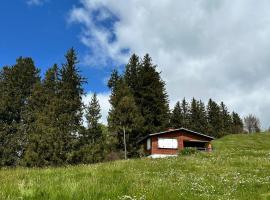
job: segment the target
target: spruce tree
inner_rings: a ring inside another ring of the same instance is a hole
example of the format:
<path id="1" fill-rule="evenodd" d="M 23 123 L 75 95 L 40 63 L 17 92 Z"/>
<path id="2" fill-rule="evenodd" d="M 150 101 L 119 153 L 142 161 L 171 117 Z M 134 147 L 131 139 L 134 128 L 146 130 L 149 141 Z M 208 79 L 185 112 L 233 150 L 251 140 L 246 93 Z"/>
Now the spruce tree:
<path id="1" fill-rule="evenodd" d="M 130 59 L 126 67 L 123 77 L 120 77 L 117 72 L 114 70 L 108 83 L 109 88 L 112 89 L 112 94 L 114 91 L 115 83 L 121 79 L 123 79 L 127 85 L 133 97 L 136 106 L 139 110 L 144 119 L 144 124 L 139 129 L 138 137 L 140 137 L 151 132 L 163 130 L 169 126 L 169 121 L 170 115 L 169 111 L 168 98 L 165 88 L 165 83 L 161 78 L 160 73 L 156 71 L 156 66 L 152 64 L 152 61 L 149 55 L 147 53 L 141 61 L 137 55 L 133 54 Z M 112 104 L 119 101 L 115 100 Z"/>
<path id="2" fill-rule="evenodd" d="M 182 100 L 181 108 L 182 106 L 183 120 L 183 127 L 186 128 L 190 128 L 190 108 L 188 103 L 185 98 Z"/>
<path id="3" fill-rule="evenodd" d="M 33 87 L 36 83 L 40 81 L 39 70 L 35 66 L 33 60 L 30 58 L 25 58 L 19 57 L 15 65 L 10 67 L 6 66 L 1 70 L 0 81 L 0 165 L 16 165 L 20 160 L 24 150 L 24 146 L 26 141 L 27 131 L 27 127 L 23 118 L 23 114 L 25 107 L 28 103 L 28 99 L 32 92 Z"/>
<path id="4" fill-rule="evenodd" d="M 227 108 L 223 102 L 221 102 L 220 107 L 220 111 L 222 123 L 222 126 L 221 135 L 231 134 L 232 130 L 232 119 L 230 114 Z"/>
<path id="5" fill-rule="evenodd" d="M 98 127 L 99 123 L 98 123 L 101 117 L 101 113 L 100 115 L 101 109 L 97 98 L 97 94 L 95 93 L 94 93 L 89 104 L 86 109 L 86 117 L 88 128 L 89 129 L 93 129 Z"/>
<path id="6" fill-rule="evenodd" d="M 77 57 L 75 50 L 72 48 L 65 54 L 66 63 L 64 63 L 60 72 L 61 79 L 60 80 L 60 97 L 62 100 L 60 106 L 61 108 L 59 118 L 59 124 L 62 134 L 62 139 L 63 143 L 62 150 L 62 154 L 65 155 L 66 162 L 72 163 L 73 161 L 69 159 L 72 154 L 73 146 L 77 139 L 76 137 L 81 129 L 83 105 L 82 100 L 82 96 L 84 93 L 82 85 L 86 80 L 81 76 L 77 66 L 78 62 Z"/>
<path id="7" fill-rule="evenodd" d="M 170 124 L 171 127 L 174 128 L 179 128 L 183 127 L 183 115 L 180 102 L 178 101 L 175 105 L 171 115 Z"/>
<path id="8" fill-rule="evenodd" d="M 75 163 L 75 156 L 74 152 L 78 152 L 79 137 L 78 136 L 82 129 L 82 124 L 81 126 L 83 104 L 82 103 L 82 96 L 83 92 L 82 85 L 84 80 L 80 75 L 77 66 L 77 57 L 74 49 L 70 49 L 66 55 L 66 62 L 59 71 L 56 65 L 47 71 L 45 79 L 41 86 L 37 87 L 35 95 L 32 95 L 28 108 L 28 113 L 33 113 L 34 117 L 33 120 L 28 123 L 30 125 L 28 143 L 23 162 L 26 166 L 38 166 L 70 164 Z"/>
<path id="9" fill-rule="evenodd" d="M 198 102 L 194 97 L 191 102 L 190 111 L 190 126 L 189 128 L 195 131 L 201 131 L 200 122 L 200 115 L 199 111 L 200 113 Z"/>
<path id="10" fill-rule="evenodd" d="M 43 82 L 46 93 L 47 93 L 52 96 L 54 96 L 59 93 L 59 84 L 60 80 L 59 73 L 59 69 L 57 64 L 54 64 L 53 67 L 49 68 L 46 73 L 45 76 L 45 78 Z"/>
<path id="11" fill-rule="evenodd" d="M 126 66 L 125 72 L 124 74 L 124 78 L 132 93 L 134 97 L 137 104 L 139 104 L 139 95 L 140 83 L 139 78 L 140 62 L 139 57 L 135 54 L 133 54 L 130 58 L 129 62 Z"/>
<path id="12" fill-rule="evenodd" d="M 97 97 L 96 93 L 94 93 L 89 104 L 89 105 L 86 106 L 86 111 L 85 116 L 87 124 L 87 128 L 83 131 L 81 136 L 80 137 L 79 148 L 79 152 L 76 153 L 77 160 L 78 162 L 87 163 L 93 163 L 101 161 L 104 159 L 105 147 L 105 142 L 104 140 L 105 138 L 102 132 L 102 127 L 99 121 L 101 117 L 101 111 L 99 103 Z"/>
<path id="13" fill-rule="evenodd" d="M 66 62 L 62 67 L 60 71 L 61 76 L 60 87 L 60 92 L 64 102 L 65 100 L 65 105 L 64 105 L 67 110 L 63 111 L 67 114 L 68 114 L 70 130 L 75 130 L 75 132 L 78 126 L 79 126 L 81 122 L 83 105 L 82 100 L 82 96 L 84 93 L 82 85 L 85 81 L 85 79 L 81 76 L 77 66 L 78 63 L 77 56 L 75 51 L 72 47 L 67 53 L 65 56 L 66 58 Z"/>
<path id="14" fill-rule="evenodd" d="M 63 143 L 61 135 L 61 131 L 59 127 L 61 127 L 61 122 L 59 122 L 59 118 L 61 111 L 61 102 L 62 100 L 59 95 L 59 71 L 57 65 L 52 66 L 54 67 L 48 69 L 46 73 L 45 78 L 42 84 L 37 84 L 34 88 L 32 96 L 29 99 L 29 103 L 26 110 L 27 122 L 29 128 L 28 133 L 27 143 L 23 159 L 22 164 L 26 166 L 42 166 L 55 165 L 53 166 L 61 165 L 65 163 L 65 157 L 62 153 Z"/>
<path id="15" fill-rule="evenodd" d="M 128 156 L 136 154 L 137 149 L 136 148 L 136 144 L 138 137 L 139 128 L 142 127 L 143 119 L 136 105 L 132 94 L 128 86 L 122 77 L 117 83 L 114 88 L 111 95 L 110 100 L 112 107 L 109 112 L 108 121 L 110 131 L 114 133 L 118 139 L 118 149 L 125 150 L 128 152 Z"/>
<path id="16" fill-rule="evenodd" d="M 216 137 L 220 137 L 221 136 L 222 126 L 222 118 L 221 118 L 219 105 L 214 101 L 211 99 L 210 98 L 207 107 L 207 117 L 209 125 L 209 129 L 208 133 L 212 136 Z"/>
<path id="17" fill-rule="evenodd" d="M 113 90 L 116 86 L 121 77 L 120 76 L 117 70 L 113 70 L 111 74 L 111 76 L 109 80 L 108 79 L 108 84 L 107 84 L 109 88 Z"/>
<path id="18" fill-rule="evenodd" d="M 156 71 L 156 66 L 152 64 L 152 60 L 147 53 L 140 64 L 140 68 L 138 71 L 138 82 L 137 80 L 138 85 L 137 92 L 133 94 L 137 105 L 141 113 L 144 118 L 144 123 L 143 130 L 144 134 L 150 133 L 163 130 L 168 127 L 169 123 L 169 113 L 168 96 L 166 92 L 165 86 L 165 82 L 161 78 L 160 73 Z"/>
<path id="19" fill-rule="evenodd" d="M 232 133 L 234 134 L 238 134 L 243 132 L 243 126 L 244 128 L 243 122 L 239 115 L 235 112 L 232 112 L 231 119 L 232 117 Z"/>
<path id="20" fill-rule="evenodd" d="M 49 128 L 45 125 L 49 123 L 47 116 L 45 112 L 47 108 L 47 103 L 46 94 L 42 84 L 39 83 L 34 86 L 32 95 L 29 99 L 28 104 L 26 108 L 23 116 L 25 121 L 27 125 L 27 133 L 25 149 L 23 155 L 23 159 L 20 164 L 30 167 L 40 167 L 44 166 L 49 165 L 49 160 L 50 145 L 48 142 L 48 135 L 47 133 Z"/>
<path id="21" fill-rule="evenodd" d="M 206 109 L 204 104 L 200 99 L 199 104 L 199 111 L 200 129 L 201 132 L 207 134 L 207 132 L 209 129 L 207 118 L 207 114 Z"/>
<path id="22" fill-rule="evenodd" d="M 46 131 L 48 135 L 48 139 L 47 141 L 50 145 L 51 154 L 49 159 L 50 165 L 60 165 L 65 164 L 66 160 L 66 156 L 63 152 L 63 146 L 62 129 L 61 131 L 62 124 L 61 117 L 63 113 L 62 107 L 63 101 L 61 94 L 60 87 L 60 81 L 61 79 L 60 74 L 60 70 L 56 64 L 47 71 L 43 85 L 45 92 L 47 95 L 47 105 L 44 109 L 44 115 L 46 115 L 48 123 L 44 121 L 46 125 Z"/>

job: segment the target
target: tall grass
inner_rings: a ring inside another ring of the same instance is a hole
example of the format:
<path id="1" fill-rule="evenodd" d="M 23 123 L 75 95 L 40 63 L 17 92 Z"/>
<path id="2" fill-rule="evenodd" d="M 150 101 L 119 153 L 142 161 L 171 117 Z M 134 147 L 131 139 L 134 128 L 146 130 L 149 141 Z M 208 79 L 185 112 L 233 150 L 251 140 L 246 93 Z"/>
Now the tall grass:
<path id="1" fill-rule="evenodd" d="M 0 198 L 5 200 L 12 199 L 87 199 L 163 199 L 167 200 L 174 199 L 192 199 L 196 200 L 205 199 L 211 199 L 215 200 L 220 199 L 228 200 L 239 199 L 246 199 L 255 200 L 259 199 L 270 200 L 270 134 L 255 134 L 253 135 L 230 135 L 213 142 L 213 146 L 215 150 L 211 153 L 200 153 L 188 156 L 180 156 L 175 158 L 157 159 L 139 159 L 91 165 L 87 165 L 73 166 L 62 168 L 28 169 L 21 168 L 0 170 Z"/>

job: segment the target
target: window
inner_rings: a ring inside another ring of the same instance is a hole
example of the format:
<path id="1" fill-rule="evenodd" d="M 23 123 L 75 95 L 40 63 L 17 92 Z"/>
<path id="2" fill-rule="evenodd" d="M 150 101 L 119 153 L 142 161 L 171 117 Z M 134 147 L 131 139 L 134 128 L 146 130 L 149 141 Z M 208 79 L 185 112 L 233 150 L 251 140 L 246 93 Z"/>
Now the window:
<path id="1" fill-rule="evenodd" d="M 158 147 L 161 148 L 177 149 L 178 148 L 178 144 L 177 139 L 173 138 L 158 138 Z"/>
<path id="2" fill-rule="evenodd" d="M 151 139 L 149 137 L 147 140 L 147 150 L 150 150 L 151 148 Z"/>

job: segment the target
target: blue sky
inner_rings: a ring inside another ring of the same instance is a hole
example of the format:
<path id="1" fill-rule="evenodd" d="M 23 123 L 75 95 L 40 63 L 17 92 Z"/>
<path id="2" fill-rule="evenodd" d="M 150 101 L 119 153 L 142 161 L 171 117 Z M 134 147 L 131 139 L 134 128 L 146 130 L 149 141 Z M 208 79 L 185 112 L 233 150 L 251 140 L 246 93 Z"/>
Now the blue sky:
<path id="1" fill-rule="evenodd" d="M 269 55 L 270 49 L 270 0 L 240 0 L 234 1 L 222 0 L 218 1 L 208 0 L 157 0 L 134 0 L 1 0 L 0 7 L 0 66 L 14 64 L 17 57 L 22 56 L 30 56 L 35 60 L 36 64 L 44 73 L 52 64 L 64 62 L 64 54 L 71 46 L 76 49 L 81 62 L 79 66 L 83 75 L 88 79 L 88 84 L 84 86 L 87 93 L 84 102 L 88 102 L 93 92 L 97 92 L 101 105 L 103 117 L 101 121 L 106 122 L 106 118 L 110 105 L 108 101 L 110 93 L 106 85 L 106 81 L 114 67 L 122 70 L 131 53 L 135 53 L 142 57 L 145 53 L 149 53 L 165 81 L 171 109 L 178 100 L 185 98 L 190 100 L 194 97 L 203 100 L 206 104 L 210 97 L 218 102 L 224 101 L 230 111 L 236 111 L 243 117 L 251 113 L 259 117 L 263 128 L 268 128 L 270 124 L 270 112 L 266 112 L 270 107 L 270 59 Z"/>
<path id="2" fill-rule="evenodd" d="M 64 62 L 64 54 L 70 47 L 74 47 L 78 54 L 79 59 L 83 61 L 83 56 L 91 50 L 81 43 L 79 36 L 81 31 L 81 27 L 75 24 L 68 23 L 69 13 L 73 7 L 79 4 L 79 2 L 75 0 L 67 0 L 63 1 L 57 0 L 52 0 L 39 4 L 32 3 L 31 6 L 27 0 L 2 0 L 0 7 L 0 22 L 1 26 L 0 41 L 0 66 L 9 65 L 14 64 L 19 56 L 28 57 L 32 57 L 42 74 L 51 66 L 55 63 L 60 64 Z M 79 66 L 82 73 L 87 79 L 89 83 L 85 85 L 86 92 L 90 91 L 103 92 L 108 90 L 105 84 L 106 80 L 110 73 L 111 69 L 107 67 L 89 66 L 88 64 L 80 62 Z"/>

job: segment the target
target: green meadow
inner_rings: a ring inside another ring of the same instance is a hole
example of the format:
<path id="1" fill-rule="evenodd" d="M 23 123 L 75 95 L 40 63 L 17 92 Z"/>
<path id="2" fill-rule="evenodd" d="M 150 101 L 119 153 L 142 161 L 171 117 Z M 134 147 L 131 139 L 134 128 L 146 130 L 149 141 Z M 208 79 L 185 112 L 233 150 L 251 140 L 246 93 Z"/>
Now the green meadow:
<path id="1" fill-rule="evenodd" d="M 230 135 L 220 139 L 213 141 L 214 152 L 208 153 L 197 153 L 193 155 L 162 159 L 150 159 L 146 158 L 89 165 L 72 166 L 57 168 L 27 169 L 28 168 L 0 169 L 0 199 L 6 200 L 13 199 L 55 199 L 59 200 L 72 199 L 109 199 L 132 200 L 184 199 L 191 199 L 198 200 L 202 199 L 219 200 L 247 199 L 254 200 L 270 200 L 270 134 L 265 134 L 243 135 Z"/>

